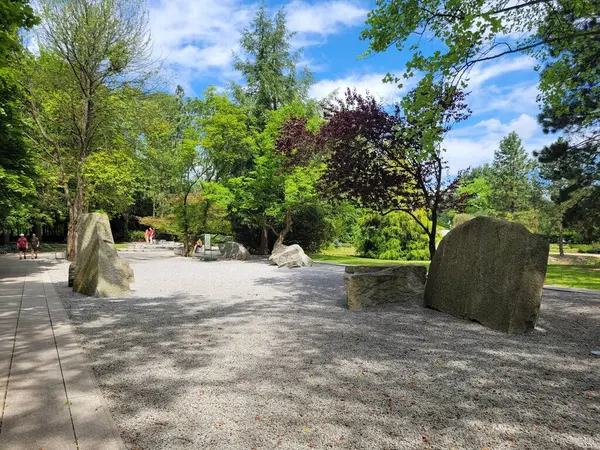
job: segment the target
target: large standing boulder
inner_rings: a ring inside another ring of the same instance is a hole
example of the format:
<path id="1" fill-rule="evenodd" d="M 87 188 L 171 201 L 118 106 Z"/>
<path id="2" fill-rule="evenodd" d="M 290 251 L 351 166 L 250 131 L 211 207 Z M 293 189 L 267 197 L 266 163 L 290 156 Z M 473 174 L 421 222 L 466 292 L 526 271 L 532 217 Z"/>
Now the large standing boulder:
<path id="1" fill-rule="evenodd" d="M 133 272 L 127 263 L 121 260 L 115 247 L 108 218 L 105 214 L 93 213 L 80 216 L 77 232 L 77 255 L 73 280 L 73 290 L 82 294 L 104 297 L 117 297 L 128 296 L 130 292 L 129 282 L 133 277 Z"/>
<path id="2" fill-rule="evenodd" d="M 386 266 L 382 267 L 370 266 L 347 266 L 345 270 L 344 281 L 346 292 L 347 309 L 356 310 L 375 305 L 390 303 L 403 303 L 422 298 L 425 286 L 427 271 L 426 266 L 408 266 Z"/>
<path id="3" fill-rule="evenodd" d="M 514 334 L 532 331 L 537 321 L 546 271 L 549 248 L 548 242 L 540 236 L 532 234 L 521 224 L 485 217 L 478 217 L 456 227 L 443 238 L 432 260 L 424 297 L 424 305 L 456 316 L 476 321 L 492 329 Z"/>
<path id="4" fill-rule="evenodd" d="M 249 253 L 247 249 L 241 244 L 234 242 L 226 242 L 222 244 L 219 244 L 219 249 L 222 256 L 226 259 L 243 260 L 247 260 L 249 257 Z"/>
<path id="5" fill-rule="evenodd" d="M 272 265 L 276 265 L 279 267 L 287 267 L 291 268 L 296 267 L 304 267 L 313 265 L 312 259 L 306 255 L 302 248 L 297 243 L 289 246 L 279 245 L 275 247 L 269 259 Z"/>

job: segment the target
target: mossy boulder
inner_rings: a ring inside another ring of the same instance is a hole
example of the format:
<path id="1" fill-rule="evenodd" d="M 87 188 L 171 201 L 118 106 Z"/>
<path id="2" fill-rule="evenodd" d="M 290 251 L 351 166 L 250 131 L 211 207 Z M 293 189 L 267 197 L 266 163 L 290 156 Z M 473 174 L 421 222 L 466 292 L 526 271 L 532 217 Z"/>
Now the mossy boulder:
<path id="1" fill-rule="evenodd" d="M 425 306 L 445 312 L 458 317 L 476 321 L 487 327 L 512 334 L 518 334 L 531 331 L 536 327 L 547 266 L 549 243 L 540 236 L 531 233 L 521 224 L 481 216 L 459 225 L 447 234 L 440 243 L 431 263 L 424 298 Z"/>
<path id="2" fill-rule="evenodd" d="M 83 294 L 104 297 L 121 297 L 130 295 L 130 280 L 133 280 L 133 272 L 127 263 L 120 259 L 116 250 L 108 218 L 105 214 L 93 213 L 82 215 L 79 220 L 77 231 L 77 255 L 73 277 L 73 290 Z"/>
<path id="3" fill-rule="evenodd" d="M 426 280 L 426 266 L 386 266 L 382 267 L 372 266 L 348 266 L 345 270 L 344 281 L 346 292 L 346 306 L 351 310 L 357 310 L 376 305 L 391 303 L 403 303 L 417 300 L 422 298 Z"/>

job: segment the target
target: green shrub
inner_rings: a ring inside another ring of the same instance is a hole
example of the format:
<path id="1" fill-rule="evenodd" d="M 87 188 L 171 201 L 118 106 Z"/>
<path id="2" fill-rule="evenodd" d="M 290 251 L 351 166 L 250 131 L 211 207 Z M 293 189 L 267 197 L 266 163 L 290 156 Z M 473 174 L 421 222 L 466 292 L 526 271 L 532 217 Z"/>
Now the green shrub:
<path id="1" fill-rule="evenodd" d="M 135 230 L 129 232 L 128 240 L 131 242 L 141 242 L 145 241 L 145 231 Z"/>
<path id="2" fill-rule="evenodd" d="M 293 213 L 293 228 L 284 241 L 285 245 L 297 244 L 301 246 L 306 253 L 313 253 L 317 252 L 332 239 L 333 229 L 324 209 L 318 206 L 311 205 L 303 207 Z"/>
<path id="3" fill-rule="evenodd" d="M 600 253 L 600 243 L 596 243 L 594 244 L 581 244 L 573 245 L 573 247 L 576 247 L 578 252 L 581 253 Z"/>
<path id="4" fill-rule="evenodd" d="M 399 212 L 393 212 L 383 216 L 376 214 L 366 214 L 360 221 L 360 232 L 356 240 L 357 253 L 361 256 L 380 259 L 399 260 L 429 260 L 428 241 L 428 236 L 412 217 L 405 213 Z M 422 222 L 427 223 L 427 219 L 424 213 L 416 213 Z"/>

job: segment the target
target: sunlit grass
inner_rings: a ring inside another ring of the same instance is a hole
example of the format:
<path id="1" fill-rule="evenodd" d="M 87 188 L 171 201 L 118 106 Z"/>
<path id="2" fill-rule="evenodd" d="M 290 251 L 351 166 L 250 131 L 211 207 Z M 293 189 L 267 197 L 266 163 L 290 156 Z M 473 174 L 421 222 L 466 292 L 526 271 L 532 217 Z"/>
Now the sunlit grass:
<path id="1" fill-rule="evenodd" d="M 564 251 L 567 253 L 600 253 L 600 244 L 564 244 Z M 559 253 L 559 248 L 558 244 L 550 244 L 550 253 Z"/>
<path id="2" fill-rule="evenodd" d="M 591 289 L 600 290 L 600 264 L 591 262 L 588 264 L 549 264 L 545 281 L 545 285 L 551 285 L 567 287 Z M 322 251 L 320 254 L 310 255 L 315 261 L 334 263 L 344 265 L 369 265 L 374 266 L 397 265 L 424 265 L 429 266 L 430 261 L 410 261 L 382 260 L 359 257 L 355 256 L 355 249 L 351 247 L 340 247 Z M 565 258 L 565 263 L 569 260 Z"/>
<path id="3" fill-rule="evenodd" d="M 545 284 L 549 285 L 600 290 L 600 264 L 590 265 L 576 265 L 550 264 L 548 267 Z"/>

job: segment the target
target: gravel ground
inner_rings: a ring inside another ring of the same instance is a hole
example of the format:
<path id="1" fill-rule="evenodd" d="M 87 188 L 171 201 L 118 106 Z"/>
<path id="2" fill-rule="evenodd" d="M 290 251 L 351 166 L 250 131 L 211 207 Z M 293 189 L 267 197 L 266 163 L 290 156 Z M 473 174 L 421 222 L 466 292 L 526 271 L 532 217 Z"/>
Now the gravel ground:
<path id="1" fill-rule="evenodd" d="M 386 306 L 355 313 L 343 308 L 343 268 L 324 264 L 304 269 L 276 269 L 262 260 L 207 262 L 150 254 L 127 254 L 136 275 L 132 298 L 107 300 L 74 295 L 66 285 L 67 266 L 63 262 L 51 268 L 51 276 L 80 337 L 127 447 L 134 449 L 484 449 L 600 449 L 600 359 L 589 352 L 600 347 L 600 294 L 545 289 L 539 328 L 528 336 L 508 336 L 416 305 Z"/>

